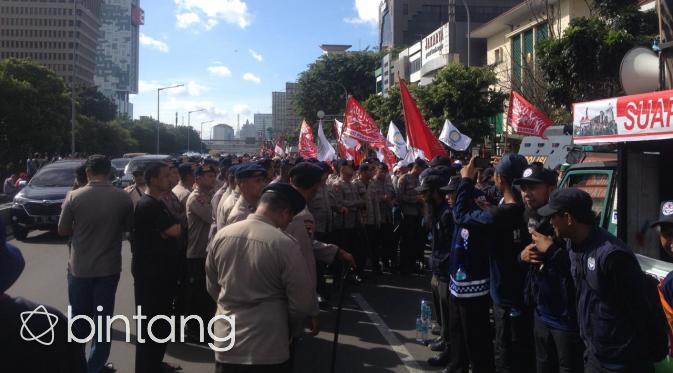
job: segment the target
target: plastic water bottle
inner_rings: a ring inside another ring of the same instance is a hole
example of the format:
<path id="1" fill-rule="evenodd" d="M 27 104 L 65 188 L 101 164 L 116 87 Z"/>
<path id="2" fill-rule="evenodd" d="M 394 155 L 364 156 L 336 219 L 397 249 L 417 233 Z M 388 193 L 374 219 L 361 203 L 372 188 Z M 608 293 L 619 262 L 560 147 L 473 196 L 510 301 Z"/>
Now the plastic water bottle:
<path id="1" fill-rule="evenodd" d="M 467 278 L 467 274 L 463 269 L 461 265 L 456 272 L 455 277 L 456 281 L 465 281 Z"/>
<path id="2" fill-rule="evenodd" d="M 416 318 L 416 341 L 422 344 L 425 340 L 425 335 L 423 335 L 428 333 L 424 331 L 425 326 L 424 324 L 421 317 Z"/>
<path id="3" fill-rule="evenodd" d="M 429 323 L 432 317 L 432 311 L 430 306 L 427 300 L 422 300 L 421 303 L 421 318 L 424 323 Z"/>

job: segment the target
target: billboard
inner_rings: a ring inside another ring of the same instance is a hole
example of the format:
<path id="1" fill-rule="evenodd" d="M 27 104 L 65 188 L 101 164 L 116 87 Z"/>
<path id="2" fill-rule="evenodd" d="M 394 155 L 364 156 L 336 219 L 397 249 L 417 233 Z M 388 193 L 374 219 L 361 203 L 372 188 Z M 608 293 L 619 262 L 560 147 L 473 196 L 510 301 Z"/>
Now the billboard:
<path id="1" fill-rule="evenodd" d="M 426 37 L 422 40 L 422 64 L 425 64 L 429 61 L 439 57 L 442 55 L 449 55 L 449 27 L 447 23 Z"/>
<path id="2" fill-rule="evenodd" d="M 673 90 L 669 90 L 629 96 L 625 96 L 589 102 L 573 104 L 573 135 L 575 144 L 584 144 L 607 143 L 668 139 L 673 138 Z"/>

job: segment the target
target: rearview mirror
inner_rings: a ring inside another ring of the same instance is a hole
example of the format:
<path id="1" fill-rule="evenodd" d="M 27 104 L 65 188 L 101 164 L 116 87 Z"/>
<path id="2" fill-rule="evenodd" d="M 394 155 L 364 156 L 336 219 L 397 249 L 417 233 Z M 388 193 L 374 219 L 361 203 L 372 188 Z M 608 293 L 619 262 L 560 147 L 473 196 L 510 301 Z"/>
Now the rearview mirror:
<path id="1" fill-rule="evenodd" d="M 19 181 L 18 186 L 21 190 L 22 189 L 26 186 L 28 182 L 25 180 L 20 180 L 22 181 Z"/>

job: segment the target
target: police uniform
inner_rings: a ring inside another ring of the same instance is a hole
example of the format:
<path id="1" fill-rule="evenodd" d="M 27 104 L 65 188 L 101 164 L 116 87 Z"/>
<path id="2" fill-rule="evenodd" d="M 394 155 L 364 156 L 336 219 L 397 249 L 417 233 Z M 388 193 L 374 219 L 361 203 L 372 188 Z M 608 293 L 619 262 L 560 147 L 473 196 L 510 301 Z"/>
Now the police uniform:
<path id="1" fill-rule="evenodd" d="M 424 246 L 421 231 L 421 218 L 422 208 L 421 204 L 418 200 L 420 194 L 415 190 L 419 185 L 419 176 L 409 172 L 401 177 L 398 183 L 398 196 L 401 206 L 402 219 L 400 225 L 400 271 L 403 273 L 409 273 L 413 271 L 415 262 L 419 255 L 419 251 L 422 253 Z"/>
<path id="2" fill-rule="evenodd" d="M 173 194 L 175 194 L 175 195 L 184 208 L 186 208 L 187 199 L 191 193 L 193 189 L 186 187 L 182 181 L 180 181 L 172 190 Z"/>
<path id="3" fill-rule="evenodd" d="M 383 180 L 375 179 L 372 181 L 377 184 L 378 188 L 382 192 L 382 197 L 379 202 L 380 218 L 379 240 L 380 244 L 380 257 L 384 264 L 384 269 L 392 267 L 396 265 L 397 252 L 394 238 L 393 227 L 393 207 L 396 195 L 393 184 L 391 179 L 386 175 Z"/>
<path id="4" fill-rule="evenodd" d="M 336 203 L 334 195 L 331 189 L 325 185 L 321 185 L 316 195 L 313 200 L 309 201 L 308 208 L 315 220 L 315 237 L 320 241 L 327 242 L 330 240 L 329 236 L 333 229 L 333 211 L 336 206 Z"/>
<path id="5" fill-rule="evenodd" d="M 226 199 L 223 198 L 220 202 L 217 208 L 217 212 L 216 221 L 217 231 L 223 228 L 226 224 L 228 217 L 240 196 L 240 191 L 236 187 Z"/>
<path id="6" fill-rule="evenodd" d="M 123 190 L 127 193 L 128 193 L 132 201 L 134 209 L 142 196 L 147 193 L 147 188 L 146 186 L 142 187 L 139 187 L 135 184 L 128 186 Z"/>
<path id="7" fill-rule="evenodd" d="M 361 220 L 366 236 L 364 251 L 362 249 L 357 265 L 363 269 L 366 264 L 366 260 L 368 256 L 371 258 L 372 268 L 375 272 L 380 272 L 380 255 L 379 244 L 380 236 L 379 231 L 381 220 L 380 202 L 382 195 L 382 191 L 374 180 L 371 178 L 366 182 L 361 179 L 356 180 L 354 184 L 358 192 L 361 195 L 364 202 L 364 208 L 360 210 L 361 214 Z"/>
<path id="8" fill-rule="evenodd" d="M 340 177 L 331 187 L 338 210 L 345 208 L 349 211 L 345 214 L 339 211 L 335 214 L 334 221 L 334 225 L 336 232 L 336 243 L 342 248 L 349 251 L 355 256 L 359 256 L 361 261 L 362 242 L 359 242 L 359 233 L 357 231 L 361 224 L 360 219 L 360 210 L 364 205 L 363 194 L 355 184 Z"/>
<path id="9" fill-rule="evenodd" d="M 233 224 L 237 222 L 245 220 L 249 215 L 255 213 L 256 206 L 247 201 L 245 197 L 241 196 L 237 201 L 227 218 L 225 226 Z"/>
<path id="10" fill-rule="evenodd" d="M 197 186 L 194 191 L 190 194 L 187 200 L 188 237 L 188 243 L 186 255 L 186 278 L 184 290 L 186 311 L 187 315 L 197 315 L 201 316 L 203 320 L 209 320 L 214 315 L 214 303 L 208 294 L 205 287 L 205 269 L 206 248 L 208 244 L 209 234 L 212 221 L 212 211 L 210 201 L 211 197 L 209 192 L 201 191 Z"/>

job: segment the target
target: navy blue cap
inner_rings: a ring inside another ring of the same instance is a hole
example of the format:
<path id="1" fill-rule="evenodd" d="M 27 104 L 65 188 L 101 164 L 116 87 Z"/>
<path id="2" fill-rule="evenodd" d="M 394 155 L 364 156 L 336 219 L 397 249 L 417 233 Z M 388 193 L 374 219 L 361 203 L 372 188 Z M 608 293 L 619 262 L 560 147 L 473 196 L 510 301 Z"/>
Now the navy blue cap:
<path id="1" fill-rule="evenodd" d="M 528 163 L 526 159 L 521 155 L 513 153 L 508 153 L 503 156 L 496 166 L 495 169 L 498 174 L 503 177 L 510 183 L 517 179 L 521 178 L 525 169 L 528 167 Z"/>
<path id="2" fill-rule="evenodd" d="M 431 167 L 440 166 L 440 165 L 445 166 L 450 166 L 451 162 L 449 158 L 439 155 L 441 156 L 436 156 L 431 160 L 430 165 Z"/>
<path id="3" fill-rule="evenodd" d="M 424 160 L 421 158 L 416 158 L 416 159 L 414 162 L 415 165 L 421 167 L 425 168 L 429 167 L 428 162 Z"/>
<path id="4" fill-rule="evenodd" d="M 354 168 L 354 164 L 353 161 L 343 159 L 339 159 L 341 160 L 338 160 L 336 166 L 338 171 L 340 171 L 341 168 L 346 165 L 350 166 Z"/>
<path id="5" fill-rule="evenodd" d="M 587 224 L 593 224 L 595 218 L 595 214 L 592 209 L 593 201 L 591 197 L 587 192 L 577 188 L 565 188 L 557 190 L 552 193 L 548 202 L 545 206 L 541 207 L 537 212 L 540 216 L 547 217 L 559 213 L 563 213 L 567 212 L 581 222 Z"/>
<path id="6" fill-rule="evenodd" d="M 267 186 L 263 189 L 262 194 L 268 193 L 276 193 L 282 196 L 285 200 L 289 202 L 292 211 L 295 215 L 303 210 L 306 206 L 306 202 L 302 194 L 289 184 L 285 183 L 274 183 Z"/>
<path id="7" fill-rule="evenodd" d="M 433 190 L 438 190 L 442 187 L 446 185 L 449 181 L 451 174 L 449 167 L 443 166 L 439 166 L 425 169 L 419 177 L 420 186 L 415 189 L 419 192 L 423 192 Z"/>
<path id="8" fill-rule="evenodd" d="M 186 162 L 188 163 L 183 163 L 179 165 L 178 170 L 179 173 L 181 178 L 185 177 L 194 171 L 194 164 L 190 163 Z"/>
<path id="9" fill-rule="evenodd" d="M 450 178 L 448 184 L 439 189 L 442 191 L 447 192 L 454 192 L 457 190 L 460 183 L 462 179 L 460 175 L 455 175 Z"/>
<path id="10" fill-rule="evenodd" d="M 235 172 L 235 177 L 240 180 L 242 179 L 255 177 L 260 176 L 267 176 L 267 170 L 255 163 L 246 163 L 238 166 Z"/>
<path id="11" fill-rule="evenodd" d="M 195 175 L 199 176 L 208 172 L 217 173 L 217 169 L 212 165 L 207 163 L 197 167 L 195 171 Z"/>
<path id="12" fill-rule="evenodd" d="M 324 172 L 322 167 L 315 163 L 306 161 L 297 164 L 290 170 L 289 174 L 289 178 L 300 177 L 308 183 L 313 185 L 321 181 Z"/>
<path id="13" fill-rule="evenodd" d="M 665 201 L 661 203 L 659 219 L 655 222 L 650 225 L 653 227 L 658 226 L 664 224 L 673 224 L 673 201 Z"/>
<path id="14" fill-rule="evenodd" d="M 544 184 L 554 186 L 557 184 L 557 174 L 552 170 L 546 168 L 538 164 L 533 164 L 524 170 L 522 177 L 518 179 L 514 180 L 514 185 L 529 184 Z"/>
<path id="15" fill-rule="evenodd" d="M 229 157 L 224 157 L 219 160 L 219 167 L 222 168 L 226 168 L 231 167 L 232 163 L 232 159 Z"/>

